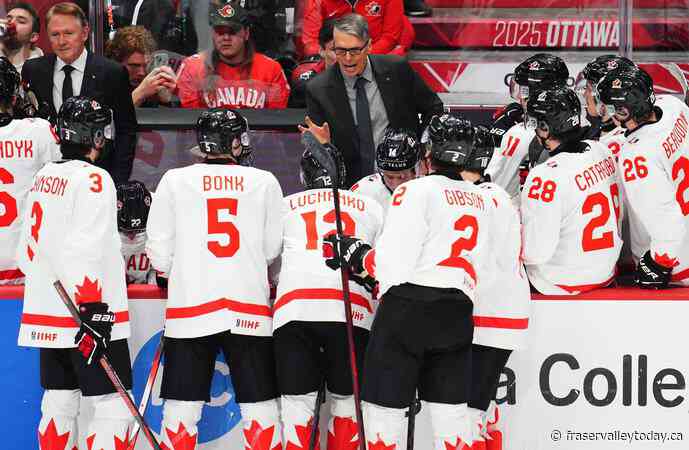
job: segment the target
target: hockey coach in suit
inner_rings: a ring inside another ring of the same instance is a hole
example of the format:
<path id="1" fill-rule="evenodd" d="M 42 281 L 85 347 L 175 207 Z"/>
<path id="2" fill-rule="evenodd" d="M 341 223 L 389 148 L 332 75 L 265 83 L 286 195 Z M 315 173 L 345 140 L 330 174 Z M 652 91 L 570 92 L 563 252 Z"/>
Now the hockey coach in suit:
<path id="1" fill-rule="evenodd" d="M 306 90 L 307 116 L 315 123 L 310 127 L 331 134 L 330 138 L 342 153 L 347 169 L 347 187 L 374 171 L 375 149 L 382 140 L 385 129 L 389 126 L 416 130 L 420 137 L 423 127 L 433 114 L 443 114 L 443 102 L 425 83 L 406 61 L 398 57 L 389 55 L 369 55 L 371 44 L 366 20 L 361 15 L 351 14 L 336 20 L 334 28 L 334 49 L 338 62 L 307 83 Z"/>
<path id="2" fill-rule="evenodd" d="M 39 102 L 47 104 L 52 117 L 56 117 L 63 101 L 70 97 L 79 95 L 91 97 L 103 106 L 112 110 L 116 135 L 115 142 L 97 165 L 108 171 L 116 183 L 127 181 L 131 173 L 135 150 L 137 121 L 130 93 L 128 73 L 123 66 L 115 62 L 88 52 L 85 47 L 89 32 L 88 22 L 82 9 L 74 3 L 65 2 L 56 4 L 50 8 L 46 14 L 46 27 L 53 54 L 25 61 L 22 71 L 22 78 L 37 97 Z"/>

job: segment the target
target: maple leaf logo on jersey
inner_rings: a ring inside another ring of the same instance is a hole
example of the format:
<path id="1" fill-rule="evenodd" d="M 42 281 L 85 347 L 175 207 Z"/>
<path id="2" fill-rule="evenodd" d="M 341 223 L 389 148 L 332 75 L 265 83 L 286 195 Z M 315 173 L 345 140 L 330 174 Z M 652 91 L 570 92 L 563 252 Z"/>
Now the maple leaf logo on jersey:
<path id="1" fill-rule="evenodd" d="M 378 440 L 374 443 L 370 441 L 368 443 L 368 450 L 394 450 L 396 449 L 396 445 L 394 443 L 390 445 L 389 446 L 384 443 L 380 437 L 381 436 L 378 436 Z"/>
<path id="2" fill-rule="evenodd" d="M 168 450 L 195 450 L 196 448 L 197 434 L 189 435 L 183 423 L 180 422 L 176 433 L 172 430 L 168 428 L 164 428 L 172 447 L 171 449 L 165 444 L 161 442 L 161 449 Z"/>
<path id="3" fill-rule="evenodd" d="M 444 442 L 445 448 L 445 450 L 469 450 L 469 447 L 462 439 L 458 438 L 456 444 L 451 444 L 450 442 L 446 441 Z"/>
<path id="4" fill-rule="evenodd" d="M 327 446 L 328 450 L 334 449 L 337 450 L 355 450 L 359 447 L 358 431 L 358 427 L 355 421 L 349 417 L 333 417 L 333 432 L 328 431 L 328 439 Z"/>
<path id="5" fill-rule="evenodd" d="M 667 253 L 660 255 L 658 253 L 654 253 L 654 258 L 655 262 L 662 266 L 667 268 L 671 268 L 675 267 L 679 265 L 679 261 L 675 258 L 671 258 Z"/>
<path id="6" fill-rule="evenodd" d="M 271 448 L 274 432 L 274 425 L 264 429 L 255 420 L 251 422 L 249 429 L 244 429 L 243 431 L 246 442 L 245 450 L 281 450 L 281 443 L 279 443 L 275 446 Z"/>
<path id="7" fill-rule="evenodd" d="M 127 432 L 124 438 L 124 440 L 120 440 L 117 436 L 114 436 L 114 440 L 115 450 L 128 450 L 131 443 L 129 433 L 130 429 L 127 429 Z"/>
<path id="8" fill-rule="evenodd" d="M 379 16 L 381 13 L 381 9 L 382 11 L 381 5 L 377 2 L 373 2 L 369 3 L 365 8 L 369 16 Z"/>
<path id="9" fill-rule="evenodd" d="M 48 425 L 44 431 L 44 433 L 38 432 L 39 444 L 39 448 L 42 450 L 65 450 L 65 448 L 69 439 L 70 432 L 68 431 L 61 435 L 58 434 L 54 419 L 51 419 Z"/>
<path id="10" fill-rule="evenodd" d="M 82 285 L 76 285 L 75 301 L 78 304 L 96 302 L 102 301 L 102 291 L 98 284 L 98 280 L 91 281 L 86 275 Z"/>
<path id="11" fill-rule="evenodd" d="M 299 445 L 297 445 L 288 440 L 286 444 L 286 450 L 306 450 L 309 448 L 311 433 L 313 422 L 313 418 L 305 425 L 294 425 L 295 431 L 299 440 Z M 315 443 L 315 449 L 320 450 L 320 433 L 317 432 Z"/>

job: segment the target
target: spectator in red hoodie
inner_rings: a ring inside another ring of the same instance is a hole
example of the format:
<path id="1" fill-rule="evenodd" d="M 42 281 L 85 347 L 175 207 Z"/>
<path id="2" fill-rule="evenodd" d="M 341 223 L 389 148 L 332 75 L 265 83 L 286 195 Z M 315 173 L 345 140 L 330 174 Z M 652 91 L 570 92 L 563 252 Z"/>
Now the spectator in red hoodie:
<path id="1" fill-rule="evenodd" d="M 308 0 L 303 24 L 302 41 L 305 56 L 319 54 L 318 34 L 325 21 L 335 19 L 351 13 L 359 14 L 367 20 L 372 43 L 370 54 L 396 54 L 402 56 L 410 49 L 414 39 L 414 30 L 404 13 L 403 0 L 350 0 Z"/>
<path id="2" fill-rule="evenodd" d="M 208 108 L 221 107 L 234 109 L 247 108 L 286 108 L 289 96 L 290 87 L 279 63 L 256 51 L 250 38 L 249 17 L 246 11 L 239 2 L 223 0 L 212 0 L 209 9 L 209 19 L 213 44 L 213 48 L 187 58 L 183 61 L 178 78 L 178 94 L 182 107 L 191 108 Z"/>

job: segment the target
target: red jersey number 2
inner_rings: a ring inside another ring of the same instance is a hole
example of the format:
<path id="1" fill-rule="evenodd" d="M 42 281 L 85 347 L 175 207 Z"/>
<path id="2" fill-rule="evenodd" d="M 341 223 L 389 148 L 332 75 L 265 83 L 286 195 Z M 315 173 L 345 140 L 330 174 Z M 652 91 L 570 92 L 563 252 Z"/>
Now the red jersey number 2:
<path id="1" fill-rule="evenodd" d="M 217 234 L 226 236 L 226 245 L 217 240 L 209 240 L 207 243 L 208 250 L 215 256 L 219 258 L 232 257 L 238 250 L 240 246 L 240 233 L 236 226 L 230 221 L 221 221 L 219 216 L 221 211 L 226 211 L 229 215 L 236 216 L 237 214 L 238 200 L 234 198 L 215 198 L 211 199 L 207 199 L 208 234 Z"/>
<path id="2" fill-rule="evenodd" d="M 476 217 L 469 215 L 463 215 L 455 222 L 454 227 L 455 231 L 465 232 L 468 228 L 470 231 L 468 237 L 461 237 L 454 242 L 451 247 L 451 252 L 449 257 L 439 262 L 438 265 L 442 266 L 460 268 L 466 271 L 473 280 L 476 281 L 476 275 L 474 267 L 468 260 L 461 256 L 463 251 L 471 251 L 476 247 L 478 234 L 478 223 Z"/>

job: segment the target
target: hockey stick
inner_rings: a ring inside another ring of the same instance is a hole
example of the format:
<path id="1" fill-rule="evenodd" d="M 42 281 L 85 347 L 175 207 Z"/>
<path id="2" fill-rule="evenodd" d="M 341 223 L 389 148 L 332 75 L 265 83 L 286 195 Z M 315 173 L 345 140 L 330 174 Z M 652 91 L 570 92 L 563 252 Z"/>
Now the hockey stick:
<path id="1" fill-rule="evenodd" d="M 140 402 L 138 410 L 140 415 L 144 416 L 151 396 L 154 382 L 155 382 L 160 365 L 161 358 L 163 353 L 164 341 L 164 330 L 163 330 L 153 358 L 151 368 Z M 132 438 L 128 447 L 127 450 L 134 450 L 141 427 L 137 421 L 134 426 L 132 434 Z"/>
<path id="2" fill-rule="evenodd" d="M 107 376 L 126 405 L 130 412 L 134 417 L 136 421 L 143 430 L 148 441 L 154 450 L 162 450 L 144 419 L 137 409 L 133 401 L 124 387 L 122 382 L 109 361 L 105 353 L 99 361 Z M 60 298 L 69 311 L 72 317 L 79 326 L 81 326 L 82 321 L 76 308 L 61 282 L 57 279 L 53 284 Z"/>
<path id="3" fill-rule="evenodd" d="M 319 426 L 320 415 L 320 411 L 321 407 L 324 402 L 325 393 L 325 389 L 326 381 L 324 376 L 323 378 L 317 395 L 316 402 L 314 409 L 314 414 L 312 418 L 311 431 L 308 450 L 315 450 L 317 441 Z"/>
<path id="4" fill-rule="evenodd" d="M 415 420 L 416 416 L 420 410 L 420 404 L 415 391 L 407 414 L 408 416 L 407 443 L 406 450 L 413 450 L 414 446 Z"/>
<path id="5" fill-rule="evenodd" d="M 348 268 L 343 265 L 340 268 L 346 324 L 353 392 L 359 436 L 359 450 L 366 450 L 366 442 L 360 398 L 356 357 L 353 334 L 353 327 L 352 310 L 349 287 L 349 277 Z M 303 144 L 312 154 L 320 164 L 328 173 L 332 179 L 336 229 L 338 236 L 342 236 L 343 232 L 338 185 L 341 181 L 339 177 L 339 171 L 335 160 L 317 140 L 311 132 L 307 131 L 302 133 L 301 139 Z M 340 249 L 335 248 L 336 253 Z"/>

